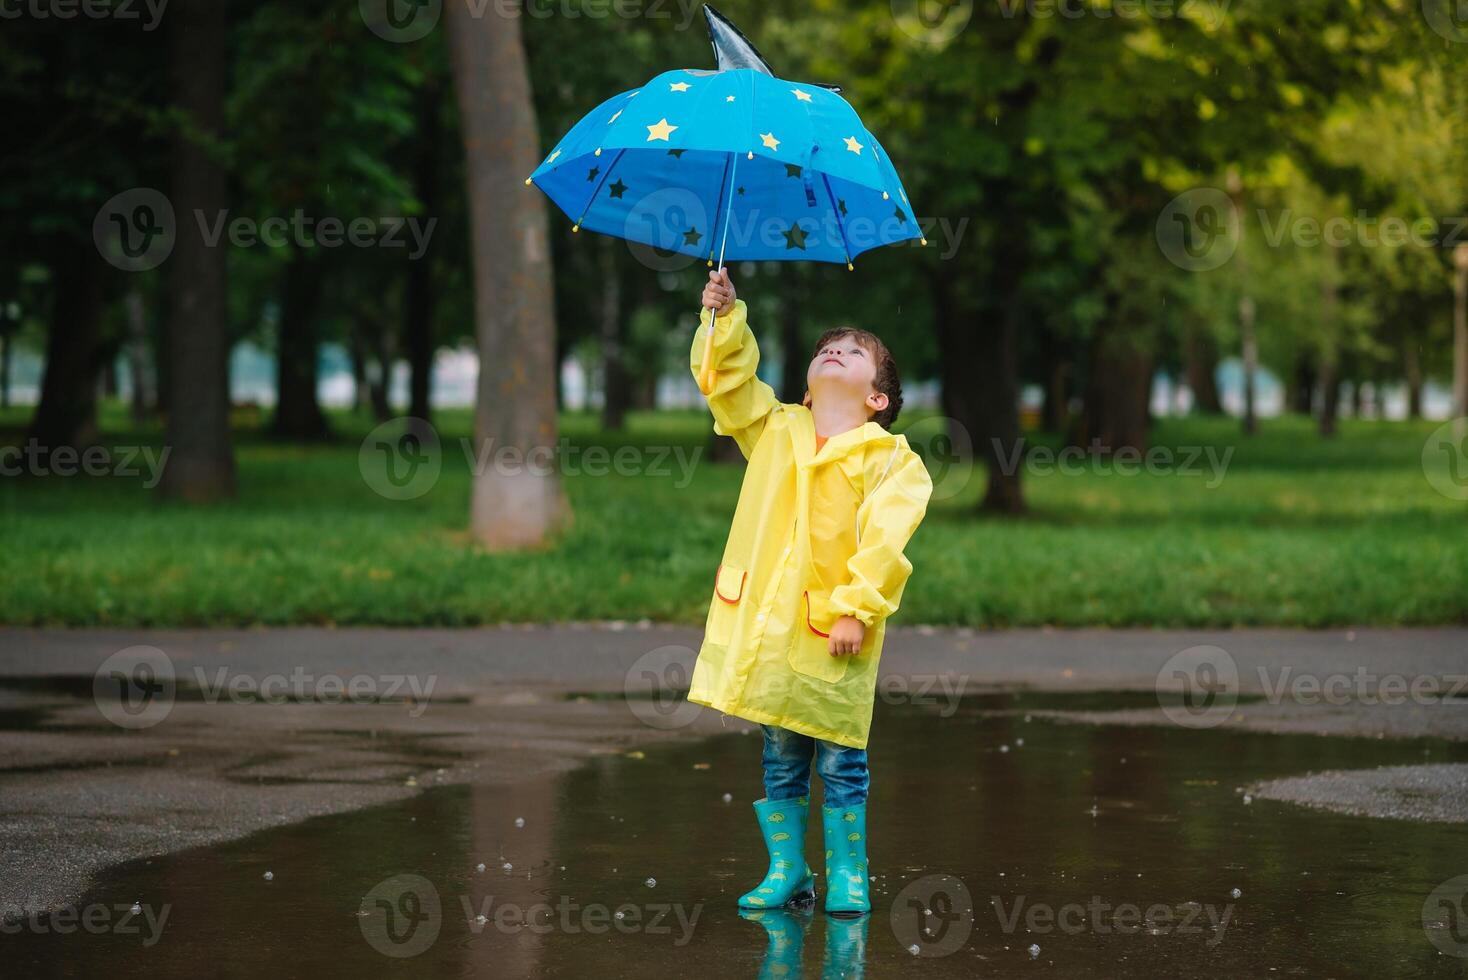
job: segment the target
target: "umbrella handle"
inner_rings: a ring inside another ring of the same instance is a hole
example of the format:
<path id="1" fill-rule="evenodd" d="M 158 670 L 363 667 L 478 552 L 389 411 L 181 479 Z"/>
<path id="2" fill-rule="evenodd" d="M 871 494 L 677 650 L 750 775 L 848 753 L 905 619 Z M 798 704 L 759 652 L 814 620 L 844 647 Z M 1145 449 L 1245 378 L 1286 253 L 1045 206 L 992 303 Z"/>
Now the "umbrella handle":
<path id="1" fill-rule="evenodd" d="M 713 340 L 715 325 L 716 311 L 710 308 L 710 318 L 709 327 L 705 340 L 702 363 L 698 384 L 703 395 L 707 397 L 713 392 L 717 372 L 712 368 L 713 356 Z"/>

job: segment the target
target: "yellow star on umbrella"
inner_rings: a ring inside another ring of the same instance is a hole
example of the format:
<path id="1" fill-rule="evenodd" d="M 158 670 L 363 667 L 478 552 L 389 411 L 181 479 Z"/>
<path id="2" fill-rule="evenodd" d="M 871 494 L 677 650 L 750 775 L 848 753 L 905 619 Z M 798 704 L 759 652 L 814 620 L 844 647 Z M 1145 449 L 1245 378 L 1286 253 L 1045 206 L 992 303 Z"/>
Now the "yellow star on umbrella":
<path id="1" fill-rule="evenodd" d="M 665 117 L 656 124 L 648 125 L 649 135 L 646 141 L 652 141 L 656 140 L 669 141 L 670 133 L 680 127 L 674 125 L 670 125 Z"/>
<path id="2" fill-rule="evenodd" d="M 859 155 L 864 146 L 858 142 L 855 137 L 846 137 L 844 140 L 847 150 Z"/>
<path id="3" fill-rule="evenodd" d="M 733 95 L 726 96 L 726 102 L 734 102 L 737 98 Z"/>
<path id="4" fill-rule="evenodd" d="M 685 82 L 679 82 L 675 83 L 670 83 L 670 90 L 677 92 L 684 92 L 688 90 L 690 86 Z"/>
<path id="5" fill-rule="evenodd" d="M 608 124 L 615 122 L 619 118 L 623 111 L 619 109 L 608 121 Z"/>
<path id="6" fill-rule="evenodd" d="M 561 151 L 557 149 L 546 159 L 546 164 L 552 163 L 555 159 L 561 155 Z"/>
<path id="7" fill-rule="evenodd" d="M 806 102 L 811 102 L 811 97 L 809 93 L 798 89 L 791 89 L 792 92 L 798 100 Z"/>
<path id="8" fill-rule="evenodd" d="M 765 147 L 773 150 L 777 150 L 780 142 L 772 133 L 761 134 L 762 143 Z"/>

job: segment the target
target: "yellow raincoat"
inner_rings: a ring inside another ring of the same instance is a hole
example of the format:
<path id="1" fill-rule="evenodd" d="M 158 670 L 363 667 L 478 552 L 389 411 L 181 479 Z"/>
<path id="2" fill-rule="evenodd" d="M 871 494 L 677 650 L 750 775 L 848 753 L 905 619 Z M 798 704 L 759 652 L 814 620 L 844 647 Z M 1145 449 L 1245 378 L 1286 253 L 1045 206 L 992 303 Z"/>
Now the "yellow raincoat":
<path id="1" fill-rule="evenodd" d="M 728 540 L 716 571 L 704 636 L 687 699 L 729 714 L 858 749 L 867 745 L 886 619 L 896 611 L 912 567 L 902 551 L 925 514 L 932 484 L 923 462 L 903 438 L 872 422 L 830 437 L 816 453 L 813 415 L 804 405 L 779 403 L 772 388 L 756 376 L 759 354 L 743 300 L 737 300 L 732 311 L 716 319 L 713 353 L 718 376 L 708 400 L 717 433 L 732 436 L 749 462 Z M 827 636 L 837 618 L 854 615 L 866 626 L 859 654 L 831 656 Z M 692 344 L 690 368 L 699 377 L 711 311 L 705 310 Z"/>

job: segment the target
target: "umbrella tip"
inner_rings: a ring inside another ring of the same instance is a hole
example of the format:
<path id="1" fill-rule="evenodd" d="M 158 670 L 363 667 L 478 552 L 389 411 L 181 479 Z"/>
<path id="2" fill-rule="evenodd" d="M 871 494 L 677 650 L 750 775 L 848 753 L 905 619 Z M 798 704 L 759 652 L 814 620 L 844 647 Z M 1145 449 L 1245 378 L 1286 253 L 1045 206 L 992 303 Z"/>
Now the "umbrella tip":
<path id="1" fill-rule="evenodd" d="M 920 239 L 920 244 L 924 246 L 928 245 L 928 240 L 924 237 Z"/>
<path id="2" fill-rule="evenodd" d="M 846 268 L 850 271 L 854 271 L 854 265 L 848 260 Z"/>
<path id="3" fill-rule="evenodd" d="M 577 224 L 573 224 L 572 231 L 574 233 L 580 232 L 579 231 L 580 226 L 578 222 Z"/>
<path id="4" fill-rule="evenodd" d="M 524 182 L 526 186 L 530 186 L 532 183 L 532 179 L 529 177 L 527 177 Z"/>

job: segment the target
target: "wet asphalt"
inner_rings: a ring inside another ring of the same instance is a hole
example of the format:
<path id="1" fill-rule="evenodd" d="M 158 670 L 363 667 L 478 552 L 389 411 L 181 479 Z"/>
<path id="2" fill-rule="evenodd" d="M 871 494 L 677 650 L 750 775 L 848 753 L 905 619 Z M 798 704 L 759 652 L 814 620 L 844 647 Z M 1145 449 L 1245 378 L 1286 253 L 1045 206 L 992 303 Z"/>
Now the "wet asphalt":
<path id="1" fill-rule="evenodd" d="M 0 630 L 0 907 L 7 915 L 71 902 L 109 866 L 237 840 L 261 830 L 412 798 L 436 787 L 504 787 L 572 770 L 588 760 L 752 727 L 656 694 L 684 686 L 702 633 L 696 629 L 648 623 L 600 623 L 456 630 Z M 1388 739 L 1468 740 L 1468 629 L 1297 631 L 983 631 L 892 626 L 884 656 L 882 702 L 942 714 L 962 698 L 1007 690 L 1069 695 L 1062 707 L 1037 707 L 1026 714 L 1063 723 Z M 1258 795 L 1345 813 L 1424 821 L 1468 820 L 1468 765 L 1439 764 L 1304 772 L 1252 788 Z M 111 685 L 128 682 L 138 662 L 157 662 L 160 654 L 174 682 L 161 717 L 121 711 Z M 1173 698 L 1178 670 L 1234 673 L 1237 698 Z"/>

